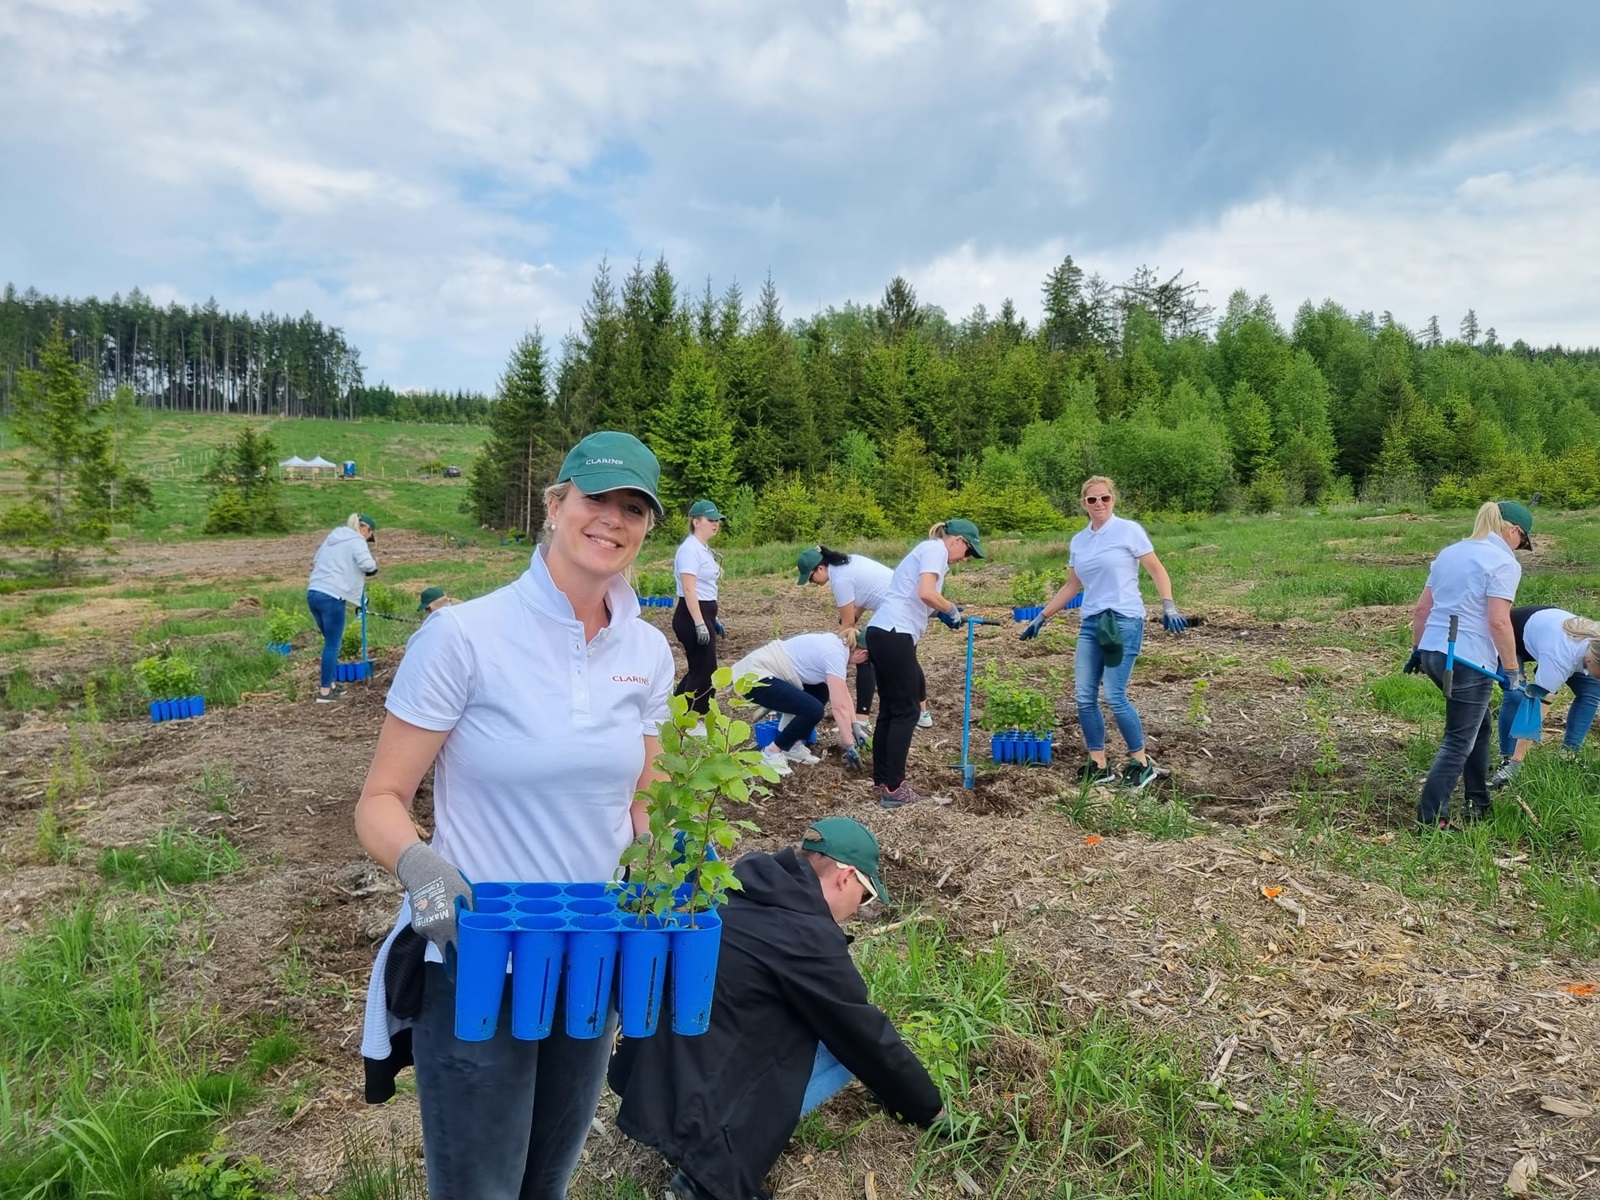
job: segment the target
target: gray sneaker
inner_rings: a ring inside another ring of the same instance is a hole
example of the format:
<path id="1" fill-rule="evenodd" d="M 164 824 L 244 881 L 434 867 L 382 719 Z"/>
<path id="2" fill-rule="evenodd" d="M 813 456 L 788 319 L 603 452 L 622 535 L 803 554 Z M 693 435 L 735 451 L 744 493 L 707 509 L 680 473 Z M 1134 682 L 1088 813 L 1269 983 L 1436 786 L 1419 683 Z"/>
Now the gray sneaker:
<path id="1" fill-rule="evenodd" d="M 1498 769 L 1491 777 L 1489 781 L 1489 787 L 1491 791 L 1498 791 L 1504 789 L 1515 777 L 1522 768 L 1523 763 L 1512 758 L 1508 758 L 1503 761 Z"/>
<path id="2" fill-rule="evenodd" d="M 345 699 L 345 691 L 339 684 L 333 684 L 327 693 L 318 692 L 315 703 L 334 703 Z"/>
<path id="3" fill-rule="evenodd" d="M 902 781 L 901 785 L 895 789 L 883 788 L 880 797 L 880 807 L 889 810 L 896 809 L 920 802 L 922 798 L 911 786 L 908 781 Z"/>

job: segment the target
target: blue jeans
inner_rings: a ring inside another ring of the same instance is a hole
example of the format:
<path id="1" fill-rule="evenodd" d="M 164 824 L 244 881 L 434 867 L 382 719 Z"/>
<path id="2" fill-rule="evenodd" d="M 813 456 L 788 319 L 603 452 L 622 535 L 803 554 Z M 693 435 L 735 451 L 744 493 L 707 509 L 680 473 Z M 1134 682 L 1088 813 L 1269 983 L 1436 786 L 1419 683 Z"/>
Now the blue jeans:
<path id="1" fill-rule="evenodd" d="M 1420 823 L 1431 825 L 1450 816 L 1450 802 L 1458 780 L 1462 781 L 1466 804 L 1471 815 L 1486 815 L 1491 807 L 1488 779 L 1491 754 L 1490 707 L 1494 681 L 1488 676 L 1458 663 L 1454 670 L 1452 695 L 1446 702 L 1445 727 L 1441 745 L 1426 778 L 1418 805 L 1417 818 Z M 1421 665 L 1425 673 L 1442 689 L 1446 657 L 1445 651 L 1422 651 Z"/>
<path id="2" fill-rule="evenodd" d="M 1567 713 L 1563 746 L 1574 754 L 1579 751 L 1600 709 L 1600 680 L 1580 670 L 1569 677 L 1565 684 L 1573 691 L 1575 698 Z M 1509 756 L 1514 752 L 1516 739 L 1510 734 L 1520 705 L 1515 697 L 1503 696 L 1499 712 L 1498 725 L 1499 746 L 1502 756 Z"/>
<path id="3" fill-rule="evenodd" d="M 1137 711 L 1127 697 L 1127 687 L 1136 658 L 1142 646 L 1144 618 L 1117 615 L 1123 646 L 1122 662 L 1116 667 L 1106 667 L 1103 651 L 1095 635 L 1099 613 L 1083 616 L 1075 659 L 1075 698 L 1080 726 L 1088 751 L 1098 753 L 1106 750 L 1106 727 L 1099 707 L 1098 696 L 1103 681 L 1106 704 L 1131 755 L 1144 749 L 1142 725 Z"/>
<path id="4" fill-rule="evenodd" d="M 511 991 L 508 985 L 494 1038 L 480 1042 L 459 1041 L 454 1035 L 455 989 L 439 963 L 425 965 L 423 1006 L 413 1029 L 413 1049 L 430 1200 L 563 1200 L 595 1115 L 618 1020 L 614 1011 L 601 1037 L 572 1039 L 565 1034 L 564 998 L 558 997 L 551 1034 L 539 1041 L 513 1039 L 511 1032 Z"/>
<path id="5" fill-rule="evenodd" d="M 346 604 L 342 599 L 316 590 L 307 590 L 307 601 L 315 624 L 325 640 L 320 665 L 320 687 L 327 688 L 334 682 L 346 619 Z"/>
<path id="6" fill-rule="evenodd" d="M 807 685 L 802 688 L 773 677 L 763 677 L 748 693 L 748 699 L 753 703 L 781 714 L 789 714 L 791 719 L 777 734 L 773 744 L 784 751 L 809 738 L 823 714 L 827 698 L 826 685 Z M 848 725 L 852 713 L 841 717 L 836 713 L 835 718 L 843 727 Z"/>
<path id="7" fill-rule="evenodd" d="M 819 1042 L 812 1072 L 802 1103 L 801 1117 L 805 1116 L 843 1089 L 854 1077 L 823 1044 Z"/>

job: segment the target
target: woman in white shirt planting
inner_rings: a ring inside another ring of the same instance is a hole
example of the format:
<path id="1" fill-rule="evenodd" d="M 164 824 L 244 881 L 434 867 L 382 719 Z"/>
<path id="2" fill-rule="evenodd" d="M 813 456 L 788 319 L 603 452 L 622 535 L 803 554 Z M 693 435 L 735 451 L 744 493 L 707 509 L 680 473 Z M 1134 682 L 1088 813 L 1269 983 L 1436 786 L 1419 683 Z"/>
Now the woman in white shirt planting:
<path id="1" fill-rule="evenodd" d="M 645 620 L 625 577 L 657 515 L 659 466 L 653 454 L 629 433 L 600 432 L 583 439 L 565 459 L 557 483 L 546 491 L 545 539 L 520 579 L 483 597 L 437 611 L 412 636 L 386 701 L 388 712 L 355 814 L 356 831 L 365 850 L 404 884 L 406 901 L 369 995 L 363 1053 L 368 1062 L 368 1100 L 383 1100 L 405 1058 L 396 1017 L 409 1017 L 430 1196 L 437 1200 L 564 1196 L 595 1111 L 617 1019 L 613 1010 L 601 1037 L 570 1038 L 559 1007 L 549 1037 L 535 1042 L 512 1038 L 509 987 L 494 1037 L 483 1042 L 456 1039 L 454 987 L 444 965 L 455 956 L 458 907 L 472 907 L 470 881 L 602 881 L 612 879 L 623 851 L 649 821 L 635 794 L 654 779 L 659 724 L 667 718 L 673 659 L 664 635 Z M 385 995 L 385 973 L 394 978 L 402 939 L 412 930 L 427 941 L 419 986 L 402 1005 Z M 434 767 L 433 838 L 420 841 L 411 815 L 418 784 Z"/>
<path id="2" fill-rule="evenodd" d="M 1454 664 L 1445 702 L 1445 724 L 1441 745 L 1426 778 L 1417 807 L 1418 832 L 1450 829 L 1450 802 L 1458 780 L 1462 783 L 1466 804 L 1465 821 L 1479 820 L 1491 814 L 1489 767 L 1492 749 L 1489 716 L 1495 673 L 1505 672 L 1513 692 L 1523 688 L 1510 613 L 1522 572 L 1514 550 L 1531 547 L 1532 513 L 1518 502 L 1488 502 L 1478 510 L 1471 536 L 1444 548 L 1435 559 L 1412 616 L 1413 651 L 1404 668 L 1405 673 L 1423 672 L 1445 691 L 1451 618 L 1456 618 Z"/>
<path id="3" fill-rule="evenodd" d="M 724 628 L 717 618 L 718 583 L 722 567 L 707 545 L 719 531 L 724 518 L 714 502 L 700 499 L 689 508 L 689 533 L 676 551 L 674 564 L 679 602 L 672 617 L 672 629 L 685 654 L 686 669 L 673 694 L 690 694 L 692 710 L 703 716 L 708 710 L 717 663 L 716 638 L 726 635 Z"/>
<path id="4" fill-rule="evenodd" d="M 1115 515 L 1116 489 L 1110 478 L 1095 475 L 1080 488 L 1080 502 L 1089 519 L 1088 525 L 1070 540 L 1068 580 L 1019 636 L 1025 640 L 1036 637 L 1044 622 L 1065 607 L 1081 589 L 1084 595 L 1080 631 L 1074 663 L 1075 703 L 1089 759 L 1077 774 L 1081 784 L 1114 784 L 1140 791 L 1155 780 L 1159 771 L 1147 752 L 1140 715 L 1126 694 L 1132 669 L 1142 646 L 1146 613 L 1138 584 L 1141 565 L 1152 577 L 1163 607 L 1163 628 L 1178 634 L 1188 627 L 1174 603 L 1171 580 L 1141 524 Z M 1108 763 L 1106 728 L 1098 700 L 1103 686 L 1106 704 L 1127 747 L 1128 760 L 1119 775 Z"/>
<path id="5" fill-rule="evenodd" d="M 956 519 L 931 526 L 928 537 L 913 548 L 896 567 L 882 605 L 875 611 L 866 631 L 866 644 L 883 700 L 881 715 L 873 737 L 873 769 L 882 808 L 895 809 L 922 799 L 905 778 L 906 764 L 919 710 L 919 698 L 925 694 L 925 678 L 917 658 L 917 647 L 930 615 L 935 615 L 950 628 L 957 629 L 964 623 L 960 607 L 942 595 L 942 587 L 949 565 L 970 555 L 984 558 L 978 526 L 969 520 Z"/>
<path id="6" fill-rule="evenodd" d="M 732 668 L 734 682 L 751 675 L 757 679 L 745 697 L 753 703 L 789 718 L 763 752 L 763 759 L 781 774 L 789 774 L 791 763 L 814 764 L 821 760 L 809 751 L 806 743 L 827 707 L 831 707 L 848 767 L 859 768 L 859 751 L 867 739 L 864 729 L 856 728 L 851 719 L 852 707 L 845 680 L 849 666 L 866 662 L 866 648 L 859 647 L 855 629 L 847 629 L 842 634 L 824 633 L 803 634 L 767 643 L 736 662 Z"/>
<path id="7" fill-rule="evenodd" d="M 1600 707 L 1600 623 L 1552 606 L 1519 606 L 1511 609 L 1510 615 L 1518 661 L 1524 668 L 1531 660 L 1538 664 L 1524 699 L 1513 693 L 1503 693 L 1498 719 L 1499 744 L 1503 761 L 1489 782 L 1492 791 L 1506 786 L 1520 769 L 1532 741 L 1513 737 L 1512 730 L 1522 703 L 1543 703 L 1564 685 L 1571 688 L 1575 697 L 1567 713 L 1563 747 L 1570 756 L 1578 754 Z"/>
<path id="8" fill-rule="evenodd" d="M 314 556 L 312 572 L 308 581 L 307 602 L 315 623 L 324 640 L 316 703 L 336 702 L 343 697 L 343 689 L 334 681 L 346 619 L 346 603 L 360 605 L 365 591 L 366 579 L 378 573 L 378 567 L 369 548 L 374 541 L 376 527 L 372 517 L 352 512 L 344 524 L 330 533 Z"/>
<path id="9" fill-rule="evenodd" d="M 863 555 L 842 553 L 822 545 L 802 551 L 797 558 L 798 582 L 801 587 L 809 583 L 827 585 L 833 594 L 841 631 L 856 628 L 864 614 L 876 611 L 884 602 L 894 569 Z M 856 722 L 869 722 L 876 687 L 874 671 L 870 662 L 864 661 L 856 667 Z M 920 697 L 921 710 L 917 725 L 923 728 L 932 727 L 925 696 Z"/>

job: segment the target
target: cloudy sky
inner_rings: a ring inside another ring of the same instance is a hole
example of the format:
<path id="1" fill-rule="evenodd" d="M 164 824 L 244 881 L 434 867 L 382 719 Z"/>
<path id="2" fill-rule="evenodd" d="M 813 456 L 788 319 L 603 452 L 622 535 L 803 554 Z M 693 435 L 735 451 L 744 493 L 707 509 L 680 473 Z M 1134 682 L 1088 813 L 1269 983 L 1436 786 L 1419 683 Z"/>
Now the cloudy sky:
<path id="1" fill-rule="evenodd" d="M 342 327 L 361 350 L 368 377 L 401 386 L 491 387 L 516 336 L 537 324 L 553 341 L 572 328 L 601 256 L 620 269 L 663 253 L 686 286 L 739 281 L 750 294 L 770 270 L 792 318 L 850 299 L 874 300 L 896 272 L 956 317 L 1009 296 L 1033 318 L 1043 276 L 1065 253 L 1117 280 L 1144 262 L 1200 280 L 1218 305 L 1235 286 L 1271 295 L 1285 317 L 1307 296 L 1454 327 L 1469 306 L 1506 341 L 1600 343 L 1600 4 L 1466 0 L 784 0 L 568 0 L 367 0 L 0 0 L 0 280 L 71 296 L 143 288 L 158 299 L 315 314 Z"/>

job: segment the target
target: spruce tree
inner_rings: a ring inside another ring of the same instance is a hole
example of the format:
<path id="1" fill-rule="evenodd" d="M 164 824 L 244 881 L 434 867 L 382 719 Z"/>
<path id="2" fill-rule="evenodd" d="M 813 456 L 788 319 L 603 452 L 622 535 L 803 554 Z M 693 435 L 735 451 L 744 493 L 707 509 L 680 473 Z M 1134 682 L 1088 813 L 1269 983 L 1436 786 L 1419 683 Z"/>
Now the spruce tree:
<path id="1" fill-rule="evenodd" d="M 650 444 L 662 467 L 661 491 L 664 504 L 681 506 L 701 497 L 724 504 L 731 491 L 736 473 L 733 438 L 720 396 L 717 378 L 700 344 L 691 341 L 681 352 L 671 377 L 666 402 L 655 414 Z"/>
<path id="2" fill-rule="evenodd" d="M 481 526 L 518 529 L 526 533 L 536 533 L 544 523 L 543 491 L 560 468 L 559 450 L 552 442 L 553 411 L 550 405 L 547 358 L 542 336 L 537 328 L 517 342 L 498 387 L 498 398 L 491 408 L 489 437 L 472 465 L 465 508 Z"/>

